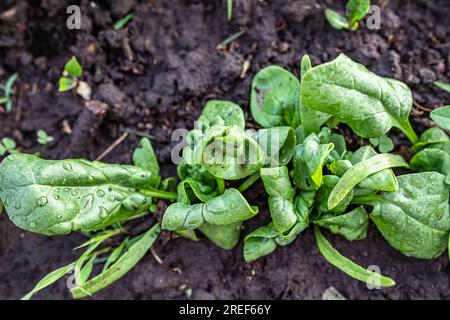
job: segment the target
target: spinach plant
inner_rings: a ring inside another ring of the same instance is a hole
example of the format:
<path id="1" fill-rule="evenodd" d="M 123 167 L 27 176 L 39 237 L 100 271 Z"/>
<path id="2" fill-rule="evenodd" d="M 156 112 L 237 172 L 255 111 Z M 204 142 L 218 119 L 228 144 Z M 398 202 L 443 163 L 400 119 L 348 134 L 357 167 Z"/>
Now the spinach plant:
<path id="1" fill-rule="evenodd" d="M 83 74 L 83 69 L 75 56 L 74 56 L 64 65 L 63 75 L 59 79 L 59 91 L 61 92 L 68 91 L 72 89 L 77 87 L 79 79 Z"/>
<path id="2" fill-rule="evenodd" d="M 0 140 L 0 156 L 4 156 L 6 154 L 14 154 L 18 152 L 16 149 L 16 143 L 13 139 L 6 137 L 4 137 L 4 138 Z"/>
<path id="3" fill-rule="evenodd" d="M 250 106 L 253 119 L 263 128 L 254 131 L 246 128 L 246 117 L 240 106 L 229 101 L 209 100 L 187 136 L 181 163 L 176 167 L 180 183 L 173 178 L 161 180 L 159 164 L 150 141 L 144 137 L 133 154 L 134 165 L 109 164 L 81 159 L 45 160 L 32 155 L 14 154 L 7 156 L 0 165 L 0 198 L 11 220 L 22 229 L 46 235 L 59 235 L 79 231 L 92 236 L 80 247 L 87 248 L 76 261 L 56 270 L 41 280 L 25 299 L 72 270 L 76 286 L 70 290 L 75 298 L 87 297 L 120 278 L 138 262 L 156 240 L 161 228 L 198 242 L 203 235 L 216 245 L 228 250 L 237 246 L 245 221 L 256 216 L 259 210 L 246 199 L 246 193 L 260 179 L 266 194 L 270 216 L 266 223 L 247 233 L 244 239 L 243 253 L 245 261 L 252 262 L 274 252 L 278 247 L 289 245 L 311 226 L 320 252 L 327 261 L 353 278 L 376 286 L 389 287 L 396 283 L 390 278 L 367 270 L 340 254 L 324 236 L 324 229 L 349 241 L 366 239 L 368 227 L 371 221 L 391 246 L 406 255 L 423 259 L 432 259 L 441 255 L 448 246 L 450 230 L 449 195 L 450 175 L 450 139 L 444 130 L 437 128 L 426 129 L 418 138 L 409 121 L 412 99 L 410 88 L 399 81 L 378 76 L 344 55 L 330 62 L 313 67 L 309 56 L 301 57 L 299 77 L 278 66 L 268 66 L 256 74 L 251 85 Z M 127 228 L 127 220 L 146 216 L 158 210 L 155 199 L 170 201 L 161 219 L 152 228 L 140 235 L 132 237 Z M 392 126 L 399 128 L 411 142 L 413 155 L 408 164 L 401 155 L 388 153 L 395 147 L 387 135 Z M 347 124 L 360 138 L 367 138 L 380 154 L 371 145 L 347 146 L 348 137 L 342 135 L 339 126 L 341 122 Z M 434 112 L 433 119 L 445 129 L 447 119 L 446 110 Z M 352 27 L 365 10 L 356 7 L 350 17 Z M 105 263 L 99 274 L 92 276 L 95 264 Z M 350 1 L 354 5 L 364 2 Z"/>
<path id="4" fill-rule="evenodd" d="M 353 31 L 359 28 L 360 22 L 366 16 L 369 11 L 370 7 L 370 0 L 349 0 L 346 5 L 346 17 L 342 16 L 339 12 L 331 9 L 325 9 L 325 16 L 328 21 L 332 27 L 338 30 L 347 29 Z"/>
<path id="5" fill-rule="evenodd" d="M 42 145 L 46 145 L 51 142 L 54 141 L 54 137 L 53 137 L 49 135 L 43 130 L 38 130 L 37 135 L 37 142 Z"/>

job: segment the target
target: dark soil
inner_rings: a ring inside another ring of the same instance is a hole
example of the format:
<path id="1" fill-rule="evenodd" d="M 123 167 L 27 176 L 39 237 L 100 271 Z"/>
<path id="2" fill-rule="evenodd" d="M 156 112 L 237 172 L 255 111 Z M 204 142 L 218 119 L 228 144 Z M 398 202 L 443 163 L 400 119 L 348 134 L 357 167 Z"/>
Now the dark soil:
<path id="1" fill-rule="evenodd" d="M 191 128 L 207 99 L 216 98 L 233 100 L 248 111 L 249 86 L 255 72 L 268 64 L 279 64 L 297 73 L 299 57 L 308 52 L 315 64 L 327 61 L 343 52 L 380 74 L 401 79 L 412 88 L 416 102 L 412 115 L 413 126 L 422 129 L 432 124 L 426 119 L 427 111 L 448 102 L 449 96 L 431 85 L 436 78 L 450 83 L 450 4 L 449 0 L 431 1 L 414 1 L 388 0 L 378 1 L 382 11 L 381 31 L 371 31 L 363 27 L 356 32 L 336 31 L 324 20 L 323 10 L 328 7 L 342 10 L 346 1 L 236 0 L 233 21 L 227 23 L 225 1 L 195 0 L 149 0 L 79 1 L 82 14 L 82 30 L 66 29 L 66 7 L 75 1 L 48 0 L 20 1 L 3 0 L 0 5 L 0 83 L 15 71 L 19 74 L 14 112 L 9 114 L 0 110 L 0 137 L 12 136 L 25 153 L 42 152 L 44 157 L 57 159 L 68 156 L 83 156 L 93 160 L 122 134 L 120 128 L 127 128 L 151 134 L 165 175 L 175 174 L 175 167 L 170 160 L 170 135 L 174 128 Z M 371 229 L 367 239 L 353 243 L 327 235 L 340 251 L 363 266 L 379 265 L 383 273 L 394 278 L 398 284 L 392 289 L 370 290 L 362 283 L 353 280 L 327 263 L 318 252 L 311 231 L 305 232 L 290 246 L 278 249 L 275 253 L 250 265 L 243 262 L 242 243 L 233 251 L 222 251 L 206 241 L 193 242 L 180 238 L 156 245 L 155 250 L 164 262 L 160 266 L 150 253 L 125 277 L 97 295 L 92 299 L 185 299 L 185 288 L 192 288 L 192 299 L 320 299 L 326 288 L 333 286 L 348 299 L 450 299 L 450 270 L 446 255 L 430 262 L 409 258 L 391 248 L 375 229 Z M 0 299 L 20 298 L 46 273 L 75 259 L 78 253 L 71 250 L 84 240 L 79 234 L 61 237 L 45 237 L 21 231 L 3 214 L 0 218 Z M 85 120 L 76 120 L 85 108 L 82 98 L 72 93 L 57 93 L 57 81 L 64 64 L 72 55 L 76 55 L 86 70 L 85 80 L 92 86 L 94 99 L 108 104 L 108 114 L 95 132 L 73 136 L 67 133 L 67 123 L 76 132 Z M 130 136 L 105 158 L 107 162 L 127 163 L 139 137 Z M 65 299 L 70 297 L 64 280 L 43 291 L 36 298 Z M 268 216 L 263 189 L 259 187 L 248 193 L 250 201 L 260 205 L 262 216 Z M 56 138 L 45 150 L 36 143 L 37 129 L 44 129 Z M 112 24 L 131 10 L 135 16 L 125 29 L 115 31 Z M 242 29 L 247 31 L 240 39 L 223 48 L 216 45 Z M 406 152 L 408 144 L 398 131 L 392 130 L 399 152 Z M 245 233 L 263 223 L 260 218 L 248 224 Z M 246 60 L 251 64 L 248 72 L 242 72 Z"/>

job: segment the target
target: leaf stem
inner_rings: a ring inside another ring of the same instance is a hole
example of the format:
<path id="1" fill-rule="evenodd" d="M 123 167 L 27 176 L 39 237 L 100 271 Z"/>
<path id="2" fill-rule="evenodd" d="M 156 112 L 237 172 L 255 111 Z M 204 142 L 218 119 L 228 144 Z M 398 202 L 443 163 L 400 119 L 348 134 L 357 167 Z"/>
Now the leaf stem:
<path id="1" fill-rule="evenodd" d="M 162 190 L 142 189 L 138 190 L 144 195 L 161 199 L 172 200 L 176 200 L 178 196 L 179 195 L 175 192 L 170 192 Z"/>
<path id="2" fill-rule="evenodd" d="M 411 142 L 413 144 L 417 143 L 419 140 L 419 139 L 417 135 L 411 125 L 411 124 L 408 119 L 404 122 L 399 123 L 399 128 Z"/>
<path id="3" fill-rule="evenodd" d="M 254 174 L 248 177 L 237 189 L 238 191 L 243 192 L 253 185 L 255 182 L 259 180 L 260 176 L 260 171 L 259 171 Z"/>
<path id="4" fill-rule="evenodd" d="M 354 196 L 352 200 L 351 199 L 351 204 L 360 205 L 373 205 L 373 204 L 381 199 L 381 196 L 376 194 L 368 194 L 370 195 L 366 195 Z"/>

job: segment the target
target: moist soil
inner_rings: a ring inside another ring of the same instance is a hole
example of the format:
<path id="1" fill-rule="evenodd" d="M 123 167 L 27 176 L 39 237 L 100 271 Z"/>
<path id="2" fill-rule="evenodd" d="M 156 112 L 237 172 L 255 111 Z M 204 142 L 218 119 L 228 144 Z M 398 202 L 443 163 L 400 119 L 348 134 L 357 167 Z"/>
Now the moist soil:
<path id="1" fill-rule="evenodd" d="M 449 95 L 431 85 L 434 80 L 450 81 L 450 2 L 446 0 L 432 1 L 408 1 L 394 0 L 372 1 L 381 7 L 381 30 L 368 30 L 365 25 L 355 32 L 333 30 L 323 16 L 326 6 L 342 11 L 346 1 L 235 0 L 233 20 L 227 23 L 225 1 L 195 0 L 160 0 L 68 1 L 54 0 L 16 1 L 4 0 L 0 5 L 0 82 L 4 83 L 11 73 L 18 72 L 13 113 L 0 110 L 0 138 L 7 136 L 15 139 L 20 150 L 27 153 L 40 152 L 44 158 L 84 157 L 94 160 L 126 130 L 150 134 L 166 177 L 177 174 L 170 159 L 171 133 L 176 128 L 191 128 L 206 101 L 211 98 L 228 99 L 240 105 L 248 112 L 248 99 L 251 80 L 256 71 L 270 64 L 278 64 L 298 74 L 300 56 L 308 52 L 314 64 L 325 62 L 344 52 L 377 73 L 404 81 L 413 91 L 415 100 L 411 120 L 418 132 L 433 124 L 427 119 L 429 111 L 449 101 Z M 397 286 L 387 289 L 369 290 L 364 283 L 353 280 L 327 263 L 319 253 L 311 230 L 305 232 L 290 246 L 279 248 L 272 254 L 251 264 L 243 262 L 242 242 L 232 251 L 221 250 L 206 240 L 195 242 L 180 238 L 158 242 L 153 249 L 163 262 L 159 264 L 150 253 L 127 275 L 90 299 L 281 299 L 321 299 L 324 291 L 333 285 L 347 299 L 450 299 L 449 268 L 447 255 L 430 261 L 408 258 L 390 247 L 372 226 L 365 240 L 350 242 L 327 233 L 327 237 L 343 254 L 364 266 L 377 265 L 383 273 L 395 279 Z M 18 299 L 32 287 L 44 274 L 73 260 L 80 254 L 72 249 L 86 239 L 80 234 L 52 237 L 37 235 L 19 230 L 4 213 L 0 218 L 0 299 Z M 64 64 L 73 55 L 77 56 L 85 70 L 84 80 L 91 85 L 93 99 L 108 104 L 108 112 L 103 118 L 87 121 L 81 116 L 86 108 L 83 98 L 71 92 L 59 93 L 56 86 Z M 245 224 L 243 235 L 263 224 L 267 219 L 266 194 L 258 183 L 247 195 L 250 202 L 260 206 L 260 217 Z M 140 138 L 131 134 L 103 159 L 110 163 L 131 163 L 131 153 Z M 37 294 L 36 299 L 70 299 L 65 280 L 61 281 Z M 81 30 L 68 30 L 66 7 L 75 2 L 81 9 Z M 395 152 L 408 156 L 409 143 L 394 128 L 391 132 L 396 144 Z M 36 131 L 45 130 L 56 139 L 44 148 L 36 142 Z M 133 11 L 133 19 L 124 29 L 114 30 L 113 23 Z M 240 31 L 246 32 L 237 40 L 225 46 L 220 43 Z M 351 146 L 359 143 L 344 126 L 342 130 Z"/>

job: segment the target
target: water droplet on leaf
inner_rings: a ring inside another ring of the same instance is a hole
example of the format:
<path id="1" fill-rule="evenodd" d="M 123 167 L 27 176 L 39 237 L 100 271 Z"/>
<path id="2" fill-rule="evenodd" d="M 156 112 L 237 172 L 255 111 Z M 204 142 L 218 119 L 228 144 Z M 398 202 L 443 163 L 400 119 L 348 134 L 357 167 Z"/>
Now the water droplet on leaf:
<path id="1" fill-rule="evenodd" d="M 44 196 L 43 196 L 37 199 L 37 205 L 41 207 L 46 205 L 48 201 L 48 199 Z"/>

